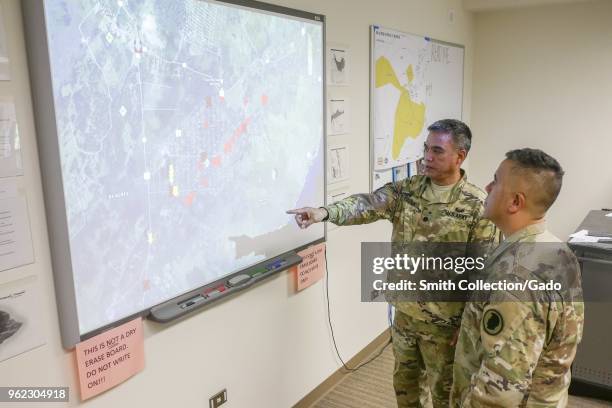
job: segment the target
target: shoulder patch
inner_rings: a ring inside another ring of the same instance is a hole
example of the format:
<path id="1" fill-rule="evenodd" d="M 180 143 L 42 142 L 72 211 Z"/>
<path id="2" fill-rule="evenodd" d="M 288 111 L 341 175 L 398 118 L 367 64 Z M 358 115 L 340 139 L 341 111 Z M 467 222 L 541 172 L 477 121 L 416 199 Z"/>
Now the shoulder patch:
<path id="1" fill-rule="evenodd" d="M 422 185 L 427 182 L 427 177 L 423 175 L 414 175 L 407 179 L 406 178 L 407 184 L 408 184 L 413 188 L 417 188 L 417 187 Z"/>
<path id="2" fill-rule="evenodd" d="M 495 336 L 499 334 L 503 330 L 504 326 L 504 321 L 502 316 L 497 310 L 493 309 L 488 309 L 484 314 L 482 321 L 483 328 L 486 333 L 490 335 Z"/>
<path id="3" fill-rule="evenodd" d="M 466 196 L 467 197 L 478 200 L 483 202 L 487 195 L 486 192 L 477 186 L 471 183 L 467 182 L 464 187 L 463 191 Z"/>

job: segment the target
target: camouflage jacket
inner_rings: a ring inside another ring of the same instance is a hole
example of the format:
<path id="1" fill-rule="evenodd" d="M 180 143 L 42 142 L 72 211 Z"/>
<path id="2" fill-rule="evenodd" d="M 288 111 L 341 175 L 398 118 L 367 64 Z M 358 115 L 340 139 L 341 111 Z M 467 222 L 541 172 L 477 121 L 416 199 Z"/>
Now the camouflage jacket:
<path id="1" fill-rule="evenodd" d="M 494 225 L 489 221 L 481 219 L 484 208 L 485 193 L 475 185 L 468 182 L 465 172 L 461 170 L 461 178 L 451 191 L 448 202 L 431 202 L 423 197 L 431 182 L 429 177 L 418 175 L 399 182 L 389 183 L 370 194 L 356 194 L 326 207 L 329 214 L 329 221 L 338 225 L 353 225 L 370 223 L 382 219 L 388 220 L 393 223 L 392 242 L 453 242 L 458 243 L 497 242 L 497 231 Z M 394 304 L 398 310 L 409 315 L 415 319 L 444 326 L 459 327 L 463 304 L 458 302 L 398 302 Z"/>
<path id="2" fill-rule="evenodd" d="M 510 236 L 491 254 L 486 264 L 486 281 L 520 282 L 529 279 L 543 281 L 553 276 L 562 277 L 569 290 L 560 295 L 556 290 L 492 291 L 477 301 L 467 303 L 463 314 L 460 332 L 456 348 L 453 387 L 451 393 L 451 407 L 566 407 L 570 377 L 570 367 L 582 336 L 584 311 L 578 263 L 573 253 L 563 242 L 551 242 L 543 222 L 528 227 Z"/>

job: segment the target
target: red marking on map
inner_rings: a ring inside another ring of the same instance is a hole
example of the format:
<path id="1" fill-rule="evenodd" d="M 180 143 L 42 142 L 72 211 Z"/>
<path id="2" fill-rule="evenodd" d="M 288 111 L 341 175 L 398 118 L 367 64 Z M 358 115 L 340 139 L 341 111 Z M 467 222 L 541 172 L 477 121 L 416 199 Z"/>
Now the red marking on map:
<path id="1" fill-rule="evenodd" d="M 206 118 L 203 122 L 203 125 L 202 125 L 204 129 L 210 128 L 209 127 L 209 122 Z"/>
<path id="2" fill-rule="evenodd" d="M 267 105 L 269 97 L 265 94 L 264 93 L 261 97 L 261 103 L 263 106 Z"/>
<path id="3" fill-rule="evenodd" d="M 203 187 L 208 187 L 209 185 L 208 178 L 206 177 L 202 177 L 200 180 L 200 185 Z"/>
<path id="4" fill-rule="evenodd" d="M 250 117 L 247 117 L 235 130 L 232 135 L 227 141 L 224 145 L 224 153 L 229 155 L 233 149 L 236 142 L 241 135 L 247 131 L 247 127 L 250 122 Z"/>
<path id="5" fill-rule="evenodd" d="M 248 97 L 244 97 L 243 101 L 243 105 L 246 106 L 248 105 L 249 101 Z"/>
<path id="6" fill-rule="evenodd" d="M 186 206 L 190 206 L 192 205 L 195 198 L 196 194 L 195 192 L 191 192 L 185 197 L 184 202 Z"/>
<path id="7" fill-rule="evenodd" d="M 237 139 L 240 135 L 247 131 L 247 127 L 251 120 L 250 116 L 249 118 L 248 116 L 240 125 L 235 131 L 233 136 Z"/>
<path id="8" fill-rule="evenodd" d="M 220 167 L 221 163 L 221 157 L 219 156 L 215 156 L 211 159 L 211 163 L 213 167 Z"/>
<path id="9" fill-rule="evenodd" d="M 206 99 L 206 107 L 208 108 L 212 107 L 212 98 L 209 96 L 207 96 Z"/>

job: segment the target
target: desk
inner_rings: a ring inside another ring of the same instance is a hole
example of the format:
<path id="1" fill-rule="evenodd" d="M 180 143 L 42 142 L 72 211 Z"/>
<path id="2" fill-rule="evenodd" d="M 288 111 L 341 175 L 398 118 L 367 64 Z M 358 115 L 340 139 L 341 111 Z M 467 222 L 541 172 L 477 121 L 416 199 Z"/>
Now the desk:
<path id="1" fill-rule="evenodd" d="M 585 320 L 583 338 L 576 355 L 572 368 L 572 385 L 569 393 L 576 395 L 584 395 L 612 400 L 612 244 L 592 243 L 574 243 L 568 242 L 569 246 L 579 259 L 582 273 L 582 284 L 585 303 Z M 576 231 L 585 229 L 589 231 L 612 233 L 612 217 L 604 216 L 611 211 L 590 211 Z"/>

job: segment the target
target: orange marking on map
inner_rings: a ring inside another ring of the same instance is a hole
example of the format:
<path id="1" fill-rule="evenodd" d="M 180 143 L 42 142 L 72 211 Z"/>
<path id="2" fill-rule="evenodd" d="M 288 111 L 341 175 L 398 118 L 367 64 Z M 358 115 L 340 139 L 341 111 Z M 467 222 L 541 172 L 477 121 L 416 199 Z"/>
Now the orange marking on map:
<path id="1" fill-rule="evenodd" d="M 261 97 L 261 102 L 263 106 L 267 105 L 269 97 L 265 94 L 264 93 Z"/>
<path id="2" fill-rule="evenodd" d="M 241 134 L 247 131 L 247 126 L 250 122 L 251 118 L 249 117 L 247 117 L 234 132 L 233 137 L 237 139 Z"/>
<path id="3" fill-rule="evenodd" d="M 220 156 L 216 156 L 211 159 L 211 164 L 215 167 L 220 167 L 221 163 L 221 158 Z"/>
<path id="4" fill-rule="evenodd" d="M 191 192 L 185 197 L 184 201 L 185 205 L 190 206 L 192 205 L 195 198 L 196 193 L 195 192 Z"/>
<path id="5" fill-rule="evenodd" d="M 250 122 L 250 117 L 248 117 L 235 129 L 232 135 L 225 143 L 223 149 L 225 154 L 231 153 L 238 138 L 247 130 L 247 126 Z"/>

